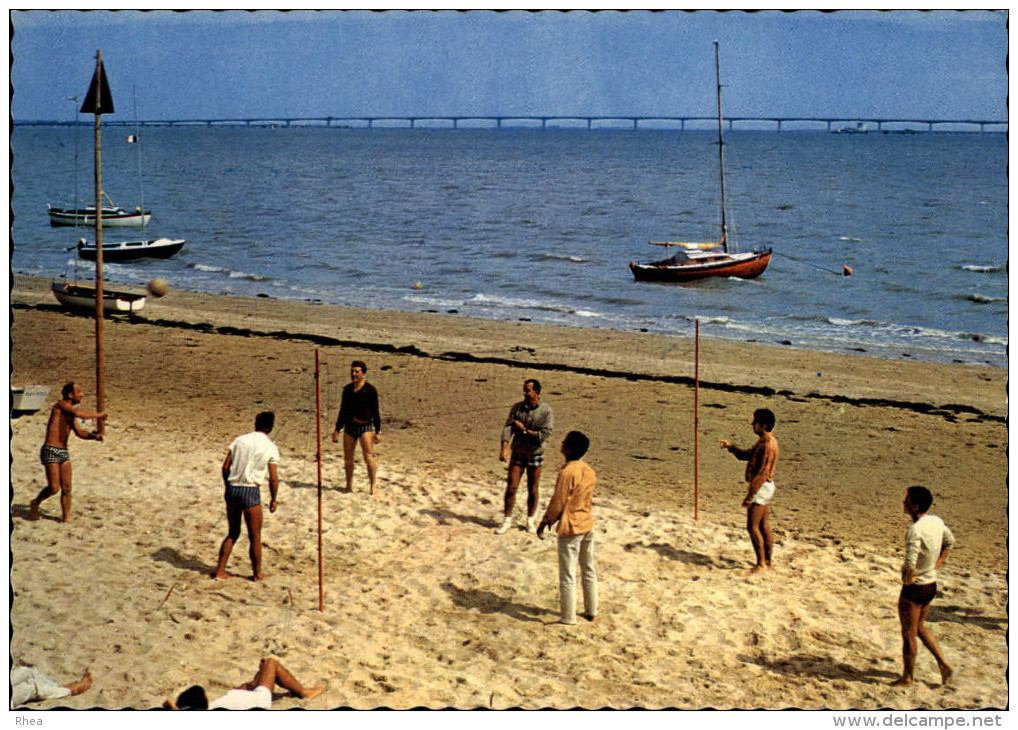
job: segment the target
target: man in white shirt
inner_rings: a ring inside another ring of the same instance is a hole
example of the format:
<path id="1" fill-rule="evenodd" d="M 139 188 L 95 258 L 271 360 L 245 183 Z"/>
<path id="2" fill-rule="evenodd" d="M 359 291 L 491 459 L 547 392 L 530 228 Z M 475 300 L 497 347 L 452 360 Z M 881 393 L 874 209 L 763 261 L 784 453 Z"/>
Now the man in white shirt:
<path id="1" fill-rule="evenodd" d="M 271 493 L 270 512 L 274 513 L 278 506 L 277 499 L 278 485 L 277 466 L 279 459 L 279 449 L 268 437 L 274 426 L 274 413 L 262 412 L 255 419 L 255 430 L 234 440 L 222 466 L 229 531 L 221 546 L 217 568 L 212 577 L 218 579 L 230 577 L 225 568 L 234 544 L 239 537 L 241 517 L 246 522 L 250 544 L 250 555 L 253 571 L 253 581 L 261 581 L 264 577 L 261 568 L 261 530 L 263 517 L 261 503 L 261 487 L 267 482 Z"/>
<path id="2" fill-rule="evenodd" d="M 948 683 L 954 670 L 946 661 L 935 638 L 925 623 L 931 602 L 936 594 L 936 571 L 944 562 L 954 543 L 954 536 L 940 518 L 928 513 L 934 497 L 926 487 L 912 486 L 907 489 L 904 501 L 904 512 L 914 520 L 906 535 L 906 552 L 902 572 L 902 586 L 898 606 L 903 644 L 903 674 L 891 685 L 900 686 L 913 686 L 917 651 L 917 636 L 936 659 L 944 686 Z"/>

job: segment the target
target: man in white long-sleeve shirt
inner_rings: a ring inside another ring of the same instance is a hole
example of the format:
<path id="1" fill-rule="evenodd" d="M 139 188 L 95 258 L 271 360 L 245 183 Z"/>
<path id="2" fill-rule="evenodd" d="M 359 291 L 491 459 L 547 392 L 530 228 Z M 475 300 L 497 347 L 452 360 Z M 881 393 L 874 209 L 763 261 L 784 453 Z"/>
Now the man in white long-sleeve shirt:
<path id="1" fill-rule="evenodd" d="M 904 501 L 904 512 L 914 520 L 906 535 L 906 550 L 902 573 L 902 587 L 898 603 L 898 608 L 903 644 L 903 674 L 892 684 L 898 686 L 910 686 L 914 684 L 914 674 L 917 652 L 917 636 L 937 660 L 943 684 L 948 684 L 954 670 L 946 661 L 935 638 L 925 624 L 930 605 L 936 594 L 937 569 L 943 564 L 954 543 L 954 536 L 940 518 L 928 513 L 934 497 L 926 487 L 912 486 L 907 489 Z"/>

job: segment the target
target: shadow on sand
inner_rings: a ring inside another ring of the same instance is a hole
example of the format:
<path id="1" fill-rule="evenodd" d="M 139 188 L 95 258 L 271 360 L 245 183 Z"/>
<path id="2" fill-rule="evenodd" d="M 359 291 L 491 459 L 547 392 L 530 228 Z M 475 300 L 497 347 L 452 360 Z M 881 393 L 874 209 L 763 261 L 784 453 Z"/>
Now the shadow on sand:
<path id="1" fill-rule="evenodd" d="M 682 550 L 670 545 L 659 543 L 650 544 L 640 543 L 628 543 L 623 548 L 628 552 L 638 549 L 653 550 L 663 557 L 690 565 L 709 567 L 732 570 L 745 567 L 745 563 L 727 558 L 712 557 L 704 554 Z"/>
<path id="2" fill-rule="evenodd" d="M 975 609 L 954 605 L 945 605 L 932 603 L 927 618 L 927 622 L 949 622 L 963 624 L 970 623 L 987 630 L 1005 630 L 1008 624 L 1007 616 L 998 618 L 973 614 Z"/>
<path id="3" fill-rule="evenodd" d="M 495 520 L 482 518 L 472 515 L 461 515 L 446 509 L 423 509 L 418 513 L 436 520 L 440 524 L 447 525 L 451 519 L 462 523 L 475 524 L 485 528 L 495 528 L 499 525 Z"/>
<path id="4" fill-rule="evenodd" d="M 837 661 L 828 655 L 797 654 L 783 659 L 768 659 L 759 655 L 755 656 L 740 655 L 736 657 L 741 661 L 759 666 L 770 671 L 794 677 L 811 676 L 834 680 L 839 679 L 874 684 L 888 683 L 898 678 L 898 674 L 883 670 L 871 669 L 861 670 L 851 665 Z"/>
<path id="5" fill-rule="evenodd" d="M 539 616 L 546 615 L 558 616 L 557 612 L 546 608 L 540 608 L 507 600 L 488 590 L 468 589 L 461 588 L 449 582 L 444 582 L 441 587 L 450 594 L 453 601 L 457 606 L 470 610 L 474 610 L 484 614 L 502 613 L 510 617 L 521 621 L 536 622 L 542 622 Z"/>
<path id="6" fill-rule="evenodd" d="M 28 521 L 37 521 L 30 518 L 30 507 L 27 505 L 12 505 L 11 512 L 12 518 L 19 518 Z M 40 511 L 39 520 L 47 520 L 56 522 L 60 522 L 61 518 L 55 515 L 46 514 Z M 55 501 L 59 511 L 59 501 L 58 497 Z"/>
<path id="7" fill-rule="evenodd" d="M 174 548 L 164 547 L 156 551 L 152 556 L 155 561 L 167 563 L 179 569 L 190 570 L 210 577 L 214 573 L 216 566 L 208 564 L 194 557 L 183 555 Z"/>

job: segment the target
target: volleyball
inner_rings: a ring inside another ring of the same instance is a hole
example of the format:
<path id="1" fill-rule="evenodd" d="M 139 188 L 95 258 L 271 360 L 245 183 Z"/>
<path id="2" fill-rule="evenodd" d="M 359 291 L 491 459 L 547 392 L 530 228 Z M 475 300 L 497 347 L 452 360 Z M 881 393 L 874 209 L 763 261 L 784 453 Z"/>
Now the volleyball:
<path id="1" fill-rule="evenodd" d="M 162 297 L 168 292 L 169 286 L 166 280 L 161 278 L 155 278 L 148 283 L 148 292 L 155 297 Z"/>
<path id="2" fill-rule="evenodd" d="M 418 281 L 414 284 L 414 288 L 415 290 L 419 290 L 423 289 L 423 283 Z"/>

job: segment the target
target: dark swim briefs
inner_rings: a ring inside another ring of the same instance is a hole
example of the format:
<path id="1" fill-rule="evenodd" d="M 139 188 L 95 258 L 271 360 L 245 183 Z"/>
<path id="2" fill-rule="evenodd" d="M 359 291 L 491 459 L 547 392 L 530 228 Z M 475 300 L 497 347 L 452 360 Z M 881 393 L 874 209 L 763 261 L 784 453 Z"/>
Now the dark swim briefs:
<path id="1" fill-rule="evenodd" d="M 43 465 L 50 464 L 61 464 L 70 460 L 69 451 L 66 449 L 53 446 L 48 444 L 44 444 L 41 449 L 40 454 L 40 460 Z"/>
<path id="2" fill-rule="evenodd" d="M 260 496 L 261 492 L 259 487 L 239 486 L 230 485 L 226 488 L 224 497 L 228 507 L 239 509 L 249 509 L 261 505 Z"/>
<path id="3" fill-rule="evenodd" d="M 910 584 L 902 586 L 900 597 L 912 603 L 922 606 L 930 604 L 936 595 L 937 587 L 936 582 L 928 584 Z"/>

